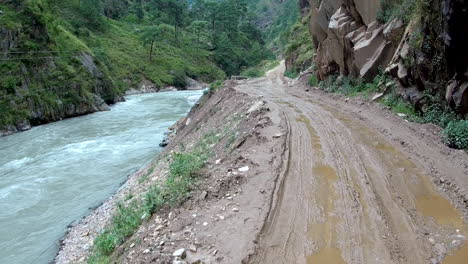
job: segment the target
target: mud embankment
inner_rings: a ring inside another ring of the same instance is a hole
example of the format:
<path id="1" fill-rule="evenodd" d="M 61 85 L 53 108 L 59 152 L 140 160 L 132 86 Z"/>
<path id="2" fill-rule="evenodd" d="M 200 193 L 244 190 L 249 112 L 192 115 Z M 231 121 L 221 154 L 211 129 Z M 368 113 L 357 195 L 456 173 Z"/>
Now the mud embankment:
<path id="1" fill-rule="evenodd" d="M 145 221 L 138 231 L 121 246 L 116 249 L 111 258 L 119 263 L 138 263 L 142 262 L 171 263 L 173 259 L 173 252 L 181 248 L 186 249 L 186 261 L 192 263 L 198 260 L 205 261 L 219 261 L 223 263 L 239 263 L 250 254 L 254 252 L 255 241 L 268 212 L 272 191 L 283 164 L 283 155 L 286 144 L 287 130 L 278 111 L 270 109 L 269 105 L 260 98 L 239 92 L 232 88 L 235 82 L 227 82 L 225 87 L 215 93 L 207 93 L 187 116 L 172 127 L 169 145 L 151 164 L 132 175 L 114 196 L 70 229 L 55 260 L 58 263 L 84 263 L 92 250 L 94 239 L 109 223 L 116 210 L 116 204 L 122 202 L 127 204 L 142 198 L 147 190 L 167 177 L 172 155 L 177 152 L 190 151 L 205 135 L 213 135 L 217 140 L 210 148 L 209 160 L 202 171 L 186 202 L 179 208 L 164 208 Z"/>

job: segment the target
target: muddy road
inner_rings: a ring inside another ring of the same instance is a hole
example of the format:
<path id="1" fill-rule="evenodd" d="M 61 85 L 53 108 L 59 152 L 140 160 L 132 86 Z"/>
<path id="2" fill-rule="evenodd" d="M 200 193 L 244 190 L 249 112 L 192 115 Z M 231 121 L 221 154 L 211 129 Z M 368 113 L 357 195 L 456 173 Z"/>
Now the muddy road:
<path id="1" fill-rule="evenodd" d="M 465 240 L 468 234 L 467 224 L 464 219 L 467 215 L 466 201 L 468 185 L 466 153 L 449 149 L 442 145 L 435 132 L 431 133 L 431 126 L 408 123 L 377 105 L 352 104 L 318 91 L 306 92 L 294 84 L 290 84 L 282 77 L 283 65 L 267 73 L 267 77 L 242 82 L 235 89 L 262 97 L 282 112 L 288 124 L 290 134 L 285 172 L 280 179 L 275 192 L 272 209 L 258 239 L 258 249 L 250 263 L 349 263 L 436 263 L 455 264 L 468 263 L 468 244 Z"/>

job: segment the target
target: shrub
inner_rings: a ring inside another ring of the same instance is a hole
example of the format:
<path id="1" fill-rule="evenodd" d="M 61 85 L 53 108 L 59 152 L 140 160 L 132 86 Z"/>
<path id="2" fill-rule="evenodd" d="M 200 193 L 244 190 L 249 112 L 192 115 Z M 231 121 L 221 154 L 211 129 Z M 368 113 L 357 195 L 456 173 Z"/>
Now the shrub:
<path id="1" fill-rule="evenodd" d="M 300 74 L 298 72 L 292 71 L 287 71 L 284 73 L 284 77 L 285 76 L 289 78 L 294 79 Z"/>
<path id="2" fill-rule="evenodd" d="M 312 74 L 309 78 L 309 82 L 308 82 L 310 86 L 314 87 L 318 85 L 319 83 L 318 79 L 316 75 L 317 74 Z"/>
<path id="3" fill-rule="evenodd" d="M 468 120 L 457 120 L 459 121 L 454 121 L 450 122 L 444 130 L 443 132 L 443 136 L 445 143 L 451 147 L 459 149 L 468 149 Z"/>
<path id="4" fill-rule="evenodd" d="M 379 11 L 377 14 L 377 21 L 383 24 L 388 22 L 394 18 L 398 18 L 402 20 L 406 25 L 410 21 L 414 14 L 418 9 L 416 8 L 417 0 L 381 0 L 381 6 Z"/>

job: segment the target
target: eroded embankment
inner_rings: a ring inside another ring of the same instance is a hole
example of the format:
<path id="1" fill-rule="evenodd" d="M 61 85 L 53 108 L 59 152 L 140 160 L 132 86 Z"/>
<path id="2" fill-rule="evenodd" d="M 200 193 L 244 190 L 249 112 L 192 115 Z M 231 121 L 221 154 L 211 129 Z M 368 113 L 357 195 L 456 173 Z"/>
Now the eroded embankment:
<path id="1" fill-rule="evenodd" d="M 75 226 L 71 228 L 56 259 L 56 263 L 76 263 L 85 262 L 93 250 L 93 246 L 96 236 L 108 226 L 113 215 L 117 212 L 116 205 L 120 202 L 128 206 L 134 203 L 145 202 L 151 187 L 163 185 L 174 171 L 174 157 L 181 153 L 195 153 L 194 149 L 199 149 L 200 142 L 209 142 L 203 146 L 203 153 L 195 152 L 206 157 L 204 166 L 193 175 L 193 181 L 188 192 L 182 194 L 182 200 L 186 197 L 186 201 L 176 206 L 165 205 L 152 216 L 143 215 L 143 223 L 134 234 L 108 254 L 105 259 L 122 263 L 138 263 L 143 262 L 170 263 L 174 259 L 173 252 L 181 248 L 187 249 L 185 260 L 191 263 L 198 260 L 209 261 L 219 261 L 223 263 L 239 263 L 253 251 L 255 239 L 261 228 L 268 211 L 272 192 L 281 169 L 287 134 L 278 110 L 270 110 L 268 104 L 259 98 L 250 96 L 232 89 L 233 83 L 229 83 L 217 93 L 205 95 L 185 119 L 179 121 L 173 128 L 170 144 L 164 152 L 147 167 L 132 175 L 124 186 L 110 199 Z"/>

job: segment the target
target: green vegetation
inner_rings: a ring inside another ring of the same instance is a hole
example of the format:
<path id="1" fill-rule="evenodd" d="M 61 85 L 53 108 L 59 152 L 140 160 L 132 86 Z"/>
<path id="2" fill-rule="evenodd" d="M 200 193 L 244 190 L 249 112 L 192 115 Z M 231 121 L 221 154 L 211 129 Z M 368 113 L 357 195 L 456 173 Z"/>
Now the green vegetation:
<path id="1" fill-rule="evenodd" d="M 410 120 L 416 118 L 416 113 L 413 106 L 412 106 L 402 99 L 401 96 L 397 95 L 393 90 L 389 95 L 385 96 L 382 100 L 382 103 L 387 106 L 391 108 L 392 111 L 396 113 L 400 113 L 404 114 L 408 116 Z"/>
<path id="2" fill-rule="evenodd" d="M 242 76 L 246 76 L 252 78 L 265 76 L 265 73 L 279 65 L 279 61 L 277 60 L 264 60 L 257 65 L 244 70 L 241 73 Z"/>
<path id="3" fill-rule="evenodd" d="M 407 102 L 392 89 L 379 101 L 383 104 L 389 107 L 393 112 L 405 114 L 407 119 L 414 122 L 423 123 L 432 123 L 444 128 L 442 135 L 445 143 L 452 148 L 464 149 L 468 149 L 468 122 L 462 116 L 458 115 L 446 106 L 433 102 L 428 103 L 429 108 L 417 113 L 414 107 Z M 382 85 L 389 81 L 386 75 L 379 73 L 371 83 L 365 82 L 360 79 L 355 79 L 344 77 L 338 78 L 335 74 L 325 80 L 318 83 L 319 88 L 329 92 L 342 94 L 348 96 L 361 96 L 368 99 L 373 94 L 380 92 Z M 311 75 L 308 83 L 312 86 L 317 86 L 317 80 L 315 75 Z"/>
<path id="4" fill-rule="evenodd" d="M 306 69 L 312 65 L 312 60 L 314 53 L 314 49 L 311 37 L 308 28 L 308 23 L 309 17 L 303 17 L 300 21 L 295 24 L 288 32 L 284 32 L 288 41 L 285 48 L 284 54 L 286 62 L 287 72 L 285 75 L 291 78 L 291 76 L 296 76 L 302 71 Z"/>
<path id="5" fill-rule="evenodd" d="M 207 82 L 224 79 L 226 75 L 239 74 L 242 68 L 251 67 L 266 59 L 275 57 L 266 48 L 260 32 L 254 25 L 255 15 L 248 10 L 247 0 L 125 0 L 32 0 L 27 1 L 5 1 L 1 3 L 0 29 L 11 31 L 13 47 L 8 51 L 7 60 L 0 61 L 0 108 L 2 112 L 0 119 L 0 128 L 15 124 L 22 120 L 29 119 L 35 124 L 56 120 L 64 116 L 64 109 L 71 109 L 78 105 L 92 105 L 96 94 L 108 103 L 114 103 L 128 88 L 137 86 L 142 80 L 149 80 L 159 87 L 168 86 L 185 87 L 187 77 Z M 32 111 L 40 111 L 43 116 L 32 120 Z M 85 67 L 86 53 L 91 56 Z"/>
<path id="6" fill-rule="evenodd" d="M 388 77 L 381 73 L 382 74 L 377 75 L 372 82 L 366 82 L 362 79 L 358 79 L 352 78 L 345 76 L 341 76 L 339 79 L 337 75 L 333 75 L 318 84 L 319 88 L 329 92 L 338 93 L 349 96 L 362 96 L 368 98 L 372 94 L 380 91 L 382 86 L 388 81 Z M 313 77 L 316 78 L 314 74 Z"/>
<path id="7" fill-rule="evenodd" d="M 449 122 L 447 126 L 444 130 L 443 132 L 443 136 L 445 143 L 451 147 L 455 148 L 468 150 L 468 120 L 456 120 L 458 121 L 453 121 Z"/>
<path id="8" fill-rule="evenodd" d="M 297 0 L 286 0 L 282 1 L 270 0 L 247 0 L 257 15 L 256 23 L 262 28 L 266 43 L 268 43 L 268 47 L 273 50 L 278 54 L 282 53 L 288 41 L 288 36 L 287 32 L 289 32 L 292 26 L 298 21 L 300 14 Z"/>
<path id="9" fill-rule="evenodd" d="M 377 15 L 377 21 L 383 24 L 388 22 L 394 18 L 398 18 L 402 20 L 406 24 L 411 20 L 414 15 L 414 13 L 417 9 L 417 0 L 381 0 L 381 8 Z"/>
<path id="10" fill-rule="evenodd" d="M 118 203 L 117 212 L 113 217 L 110 224 L 95 240 L 93 251 L 88 263 L 109 263 L 111 255 L 115 248 L 123 243 L 128 237 L 132 235 L 145 219 L 149 218 L 153 213 L 164 207 L 173 207 L 179 205 L 187 199 L 190 192 L 193 188 L 198 177 L 198 173 L 211 155 L 211 147 L 220 140 L 220 135 L 213 133 L 207 133 L 190 151 L 174 153 L 169 166 L 169 173 L 164 182 L 152 185 L 142 198 L 130 201 L 126 204 Z"/>

